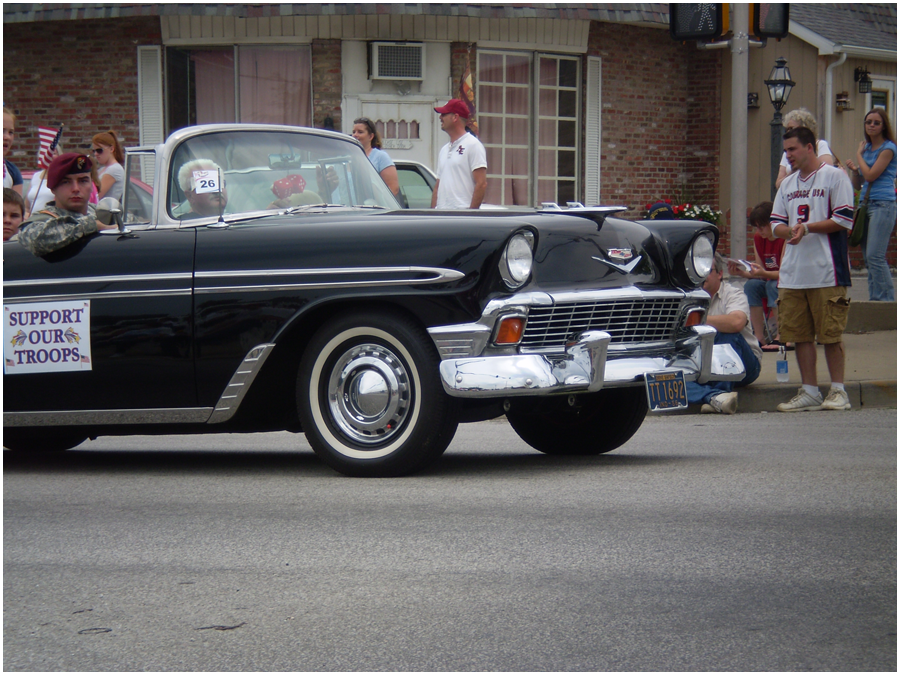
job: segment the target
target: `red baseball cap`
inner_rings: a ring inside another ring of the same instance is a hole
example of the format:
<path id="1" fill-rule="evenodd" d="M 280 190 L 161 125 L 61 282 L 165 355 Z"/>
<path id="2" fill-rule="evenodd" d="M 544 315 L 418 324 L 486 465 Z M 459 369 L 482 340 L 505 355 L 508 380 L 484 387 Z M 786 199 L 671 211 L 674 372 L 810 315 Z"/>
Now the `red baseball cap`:
<path id="1" fill-rule="evenodd" d="M 92 166 L 92 162 L 90 158 L 83 154 L 79 153 L 65 153 L 54 158 L 48 167 L 46 184 L 51 191 L 57 187 L 63 177 L 74 174 L 90 173 Z"/>
<path id="2" fill-rule="evenodd" d="M 445 106 L 438 108 L 433 108 L 436 112 L 441 114 L 448 113 L 456 114 L 463 118 L 468 119 L 470 114 L 468 106 L 461 100 L 457 99 L 451 99 Z"/>

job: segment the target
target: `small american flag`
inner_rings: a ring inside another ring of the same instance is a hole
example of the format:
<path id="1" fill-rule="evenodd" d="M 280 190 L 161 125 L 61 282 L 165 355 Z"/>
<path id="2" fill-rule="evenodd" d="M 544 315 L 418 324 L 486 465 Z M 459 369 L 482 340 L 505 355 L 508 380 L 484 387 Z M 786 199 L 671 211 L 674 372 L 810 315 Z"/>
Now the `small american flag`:
<path id="1" fill-rule="evenodd" d="M 12 367 L 15 365 L 13 360 L 8 358 L 6 359 L 5 360 L 6 366 L 11 367 Z"/>
<path id="2" fill-rule="evenodd" d="M 64 126 L 60 126 L 58 130 L 50 127 L 38 127 L 40 144 L 38 156 L 38 167 L 44 169 L 48 169 L 53 157 L 53 152 L 57 146 Z"/>
<path id="3" fill-rule="evenodd" d="M 81 362 L 84 363 L 90 363 L 90 358 L 87 356 L 86 355 L 82 355 L 80 358 Z"/>

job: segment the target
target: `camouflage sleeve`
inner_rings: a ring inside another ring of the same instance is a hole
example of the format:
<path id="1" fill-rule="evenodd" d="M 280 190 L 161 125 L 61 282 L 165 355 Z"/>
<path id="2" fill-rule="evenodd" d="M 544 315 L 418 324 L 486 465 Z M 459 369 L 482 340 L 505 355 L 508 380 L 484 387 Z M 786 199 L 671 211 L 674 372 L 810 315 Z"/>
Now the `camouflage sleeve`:
<path id="1" fill-rule="evenodd" d="M 80 215 L 76 216 L 70 213 L 55 215 L 48 212 L 40 212 L 21 225 L 18 239 L 20 244 L 30 251 L 34 256 L 42 256 L 65 247 L 83 237 L 98 231 L 98 222 L 92 214 Z"/>

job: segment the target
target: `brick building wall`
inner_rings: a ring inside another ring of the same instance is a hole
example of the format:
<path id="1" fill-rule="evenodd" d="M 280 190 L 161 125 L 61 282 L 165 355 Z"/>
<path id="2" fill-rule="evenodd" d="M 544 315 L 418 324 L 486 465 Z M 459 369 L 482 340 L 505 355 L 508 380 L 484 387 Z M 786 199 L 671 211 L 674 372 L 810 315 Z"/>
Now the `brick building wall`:
<path id="1" fill-rule="evenodd" d="M 312 42 L 311 56 L 312 60 L 313 118 L 313 127 L 324 128 L 325 119 L 331 117 L 335 130 L 340 130 L 342 122 L 341 106 L 342 102 L 342 77 L 341 73 L 342 61 L 341 41 L 336 39 L 317 39 Z"/>
<path id="2" fill-rule="evenodd" d="M 477 87 L 477 46 L 473 43 L 459 42 L 451 43 L 451 89 L 450 96 L 453 98 L 461 98 L 459 87 L 466 65 L 468 57 L 473 87 Z"/>
<path id="3" fill-rule="evenodd" d="M 718 208 L 719 194 L 719 134 L 720 94 L 716 76 L 721 70 L 721 55 L 715 52 L 699 52 L 692 46 L 684 46 L 671 40 L 665 31 L 593 22 L 589 33 L 588 54 L 600 56 L 602 65 L 602 110 L 601 199 L 606 203 L 625 204 L 633 208 L 628 217 L 640 217 L 647 203 L 668 197 L 677 203 L 683 197 Z"/>
<path id="4" fill-rule="evenodd" d="M 17 115 L 16 137 L 11 153 L 11 160 L 23 171 L 35 169 L 38 142 L 36 126 L 66 126 L 61 142 L 65 150 L 88 150 L 94 134 L 114 129 L 124 145 L 136 145 L 139 141 L 137 74 L 137 47 L 141 45 L 157 45 L 161 43 L 160 23 L 157 17 L 135 17 L 110 20 L 87 20 L 4 24 L 3 96 L 5 105 Z"/>
<path id="5" fill-rule="evenodd" d="M 23 171 L 36 169 L 37 126 L 66 126 L 61 143 L 66 150 L 88 150 L 94 134 L 113 129 L 125 146 L 139 144 L 137 46 L 162 44 L 159 17 L 136 17 L 131 18 L 4 24 L 4 102 L 17 116 L 16 135 L 10 159 Z M 331 117 L 337 130 L 341 128 L 341 40 L 315 40 L 312 45 L 314 126 L 322 128 L 327 117 Z"/>

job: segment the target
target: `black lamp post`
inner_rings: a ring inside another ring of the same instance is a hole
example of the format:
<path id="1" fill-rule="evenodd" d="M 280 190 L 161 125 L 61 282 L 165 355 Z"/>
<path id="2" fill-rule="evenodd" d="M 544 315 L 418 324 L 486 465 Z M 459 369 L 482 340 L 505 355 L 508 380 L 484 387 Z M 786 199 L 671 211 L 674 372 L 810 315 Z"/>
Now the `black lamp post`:
<path id="1" fill-rule="evenodd" d="M 775 110 L 774 119 L 770 122 L 771 128 L 771 194 L 773 201 L 776 193 L 775 183 L 778 173 L 778 169 L 783 151 L 783 144 L 782 139 L 783 131 L 781 110 L 787 102 L 791 91 L 795 83 L 791 78 L 787 62 L 783 57 L 778 57 L 768 79 L 764 81 L 768 91 L 770 100 Z"/>

